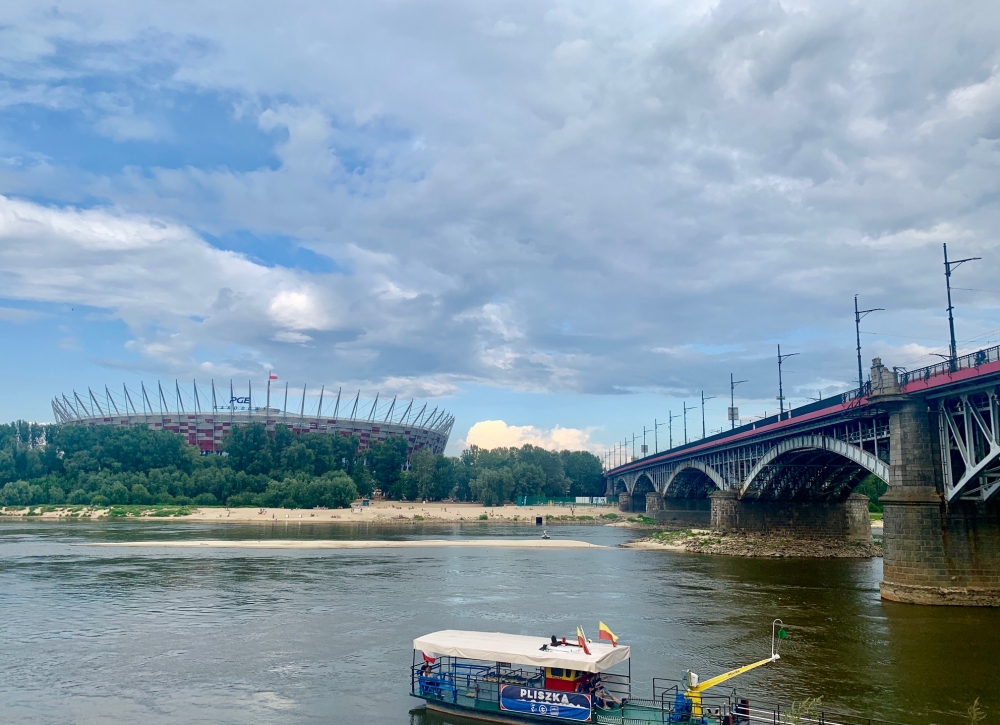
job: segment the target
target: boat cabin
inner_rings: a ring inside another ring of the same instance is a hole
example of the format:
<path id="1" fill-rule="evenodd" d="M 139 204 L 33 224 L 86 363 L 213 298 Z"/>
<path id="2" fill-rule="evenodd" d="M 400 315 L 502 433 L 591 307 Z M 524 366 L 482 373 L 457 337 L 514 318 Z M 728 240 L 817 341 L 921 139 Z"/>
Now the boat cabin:
<path id="1" fill-rule="evenodd" d="M 596 711 L 618 709 L 631 696 L 630 647 L 603 642 L 587 642 L 587 651 L 573 639 L 452 630 L 442 630 L 413 640 L 414 655 L 411 673 L 411 695 L 426 700 L 428 708 L 499 722 L 593 721 Z M 618 672 L 608 672 L 617 666 Z"/>

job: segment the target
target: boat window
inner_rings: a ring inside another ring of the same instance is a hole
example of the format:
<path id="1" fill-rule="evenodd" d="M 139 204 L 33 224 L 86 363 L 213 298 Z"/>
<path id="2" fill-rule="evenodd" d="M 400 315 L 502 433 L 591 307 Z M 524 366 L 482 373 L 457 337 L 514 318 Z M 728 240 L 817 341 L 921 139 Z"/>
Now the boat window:
<path id="1" fill-rule="evenodd" d="M 563 672 L 562 668 L 552 668 L 551 671 L 553 677 L 563 677 Z"/>

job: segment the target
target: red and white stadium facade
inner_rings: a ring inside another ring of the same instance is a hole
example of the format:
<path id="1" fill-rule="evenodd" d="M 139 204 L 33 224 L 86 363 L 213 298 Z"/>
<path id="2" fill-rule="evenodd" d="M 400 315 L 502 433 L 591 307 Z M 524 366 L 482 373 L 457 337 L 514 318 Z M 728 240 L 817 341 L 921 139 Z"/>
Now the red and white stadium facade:
<path id="1" fill-rule="evenodd" d="M 344 436 L 357 435 L 362 451 L 389 437 L 401 437 L 408 441 L 408 454 L 426 446 L 436 453 L 444 453 L 454 421 L 453 415 L 437 408 L 428 411 L 428 404 L 397 404 L 396 398 L 379 403 L 379 398 L 362 403 L 359 392 L 353 399 L 342 400 L 340 392 L 324 401 L 325 389 L 317 396 L 310 396 L 305 385 L 296 409 L 289 410 L 287 384 L 284 388 L 282 407 L 272 407 L 281 391 L 272 390 L 269 379 L 263 407 L 255 407 L 252 387 L 248 384 L 246 392 L 235 393 L 231 383 L 228 396 L 221 396 L 215 385 L 199 388 L 197 383 L 183 389 L 176 382 L 173 394 L 165 393 L 160 384 L 148 389 L 142 384 L 137 392 L 123 386 L 121 393 L 113 393 L 105 386 L 102 396 L 89 389 L 84 397 L 76 392 L 54 398 L 52 404 L 56 422 L 63 425 L 116 426 L 146 425 L 153 430 L 165 430 L 183 435 L 189 443 L 205 454 L 222 452 L 225 435 L 233 428 L 253 422 L 263 423 L 269 431 L 282 424 L 297 434 L 312 432 Z"/>

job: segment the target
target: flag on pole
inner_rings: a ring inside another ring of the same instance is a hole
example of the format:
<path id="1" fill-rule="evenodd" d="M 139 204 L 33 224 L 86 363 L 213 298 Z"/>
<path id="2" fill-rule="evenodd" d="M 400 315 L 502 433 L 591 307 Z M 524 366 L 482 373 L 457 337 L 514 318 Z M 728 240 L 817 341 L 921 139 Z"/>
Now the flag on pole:
<path id="1" fill-rule="evenodd" d="M 578 625 L 577 630 L 578 645 L 584 650 L 585 654 L 590 655 L 591 653 L 587 645 L 587 641 L 584 634 L 582 629 Z"/>
<path id="2" fill-rule="evenodd" d="M 602 622 L 599 622 L 599 640 L 604 640 L 612 642 L 613 646 L 616 647 L 618 639 L 616 635 Z"/>
<path id="3" fill-rule="evenodd" d="M 430 664 L 434 664 L 436 662 L 436 658 L 435 657 L 431 657 L 425 653 L 422 652 L 423 659 L 426 663 Z"/>
<path id="4" fill-rule="evenodd" d="M 273 371 L 269 373 L 269 380 L 278 380 L 278 377 Z"/>

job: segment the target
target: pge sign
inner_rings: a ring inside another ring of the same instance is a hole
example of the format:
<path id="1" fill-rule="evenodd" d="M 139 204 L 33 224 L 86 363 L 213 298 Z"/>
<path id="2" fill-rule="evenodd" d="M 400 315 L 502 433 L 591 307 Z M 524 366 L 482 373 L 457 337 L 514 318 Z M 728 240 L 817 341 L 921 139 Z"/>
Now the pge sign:
<path id="1" fill-rule="evenodd" d="M 250 397 L 248 396 L 241 397 L 233 396 L 230 400 L 230 404 L 241 405 L 250 405 Z"/>

